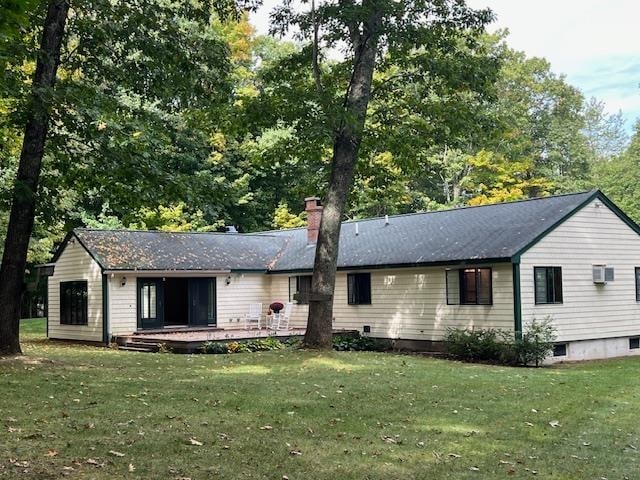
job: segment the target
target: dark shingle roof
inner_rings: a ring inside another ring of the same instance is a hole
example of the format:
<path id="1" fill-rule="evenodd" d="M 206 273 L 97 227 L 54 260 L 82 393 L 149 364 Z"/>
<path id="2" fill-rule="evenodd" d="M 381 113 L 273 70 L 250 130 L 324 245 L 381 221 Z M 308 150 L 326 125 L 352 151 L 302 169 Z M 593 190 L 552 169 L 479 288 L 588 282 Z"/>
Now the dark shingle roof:
<path id="1" fill-rule="evenodd" d="M 338 268 L 346 268 L 421 265 L 427 264 L 493 261 L 507 261 L 589 200 L 598 197 L 610 203 L 599 191 L 593 191 L 498 204 L 413 214 L 390 216 L 388 224 L 381 218 L 344 222 L 341 229 Z M 73 232 L 98 263 L 106 270 L 235 270 L 283 271 L 312 270 L 315 248 L 307 243 L 306 228 L 296 229 L 249 234 L 213 233 L 174 233 L 154 231 L 102 230 L 78 229 Z M 638 227 L 623 214 L 618 211 L 633 228 Z"/>
<path id="2" fill-rule="evenodd" d="M 341 229 L 338 268 L 357 267 L 377 267 L 387 265 L 415 265 L 419 264 L 509 259 L 524 247 L 586 201 L 596 196 L 598 192 L 583 192 L 521 201 L 404 215 L 390 216 L 388 226 L 383 218 L 344 222 Z M 315 248 L 307 246 L 305 229 L 268 233 L 292 237 L 286 249 L 274 265 L 274 270 L 312 269 Z M 357 226 L 359 235 L 354 234 Z"/>
<path id="3" fill-rule="evenodd" d="M 177 233 L 154 231 L 108 230 L 76 229 L 74 233 L 99 264 L 106 270 L 203 270 L 207 271 L 220 270 L 267 270 L 270 264 L 288 241 L 286 237 L 268 236 L 261 237 L 253 235 L 217 233 Z"/>

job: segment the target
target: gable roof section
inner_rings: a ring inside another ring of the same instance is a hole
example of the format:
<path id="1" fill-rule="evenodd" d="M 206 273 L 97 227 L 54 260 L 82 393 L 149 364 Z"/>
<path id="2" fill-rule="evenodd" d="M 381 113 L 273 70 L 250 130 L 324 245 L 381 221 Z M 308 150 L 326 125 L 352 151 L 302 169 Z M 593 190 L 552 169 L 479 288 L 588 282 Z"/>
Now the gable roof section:
<path id="1" fill-rule="evenodd" d="M 266 271 L 271 263 L 288 241 L 287 237 L 265 236 L 261 237 L 253 235 L 217 233 L 185 233 L 153 231 L 75 229 L 72 233 L 100 266 L 105 270 L 178 271 Z M 64 248 L 62 244 L 59 251 Z"/>
<path id="2" fill-rule="evenodd" d="M 338 269 L 353 269 L 453 264 L 475 264 L 495 262 L 517 262 L 521 254 L 584 206 L 598 198 L 635 231 L 640 234 L 640 227 L 598 190 L 512 202 L 405 215 L 390 216 L 388 224 L 381 218 L 344 222 L 341 230 Z M 104 270 L 177 271 L 254 271 L 291 272 L 312 270 L 316 246 L 307 244 L 306 228 L 295 229 L 247 234 L 217 233 L 177 233 L 154 231 L 76 229 L 69 234 L 54 257 L 54 263 L 69 240 L 75 237 Z"/>
<path id="3" fill-rule="evenodd" d="M 389 224 L 382 218 L 344 222 L 341 229 L 338 268 L 376 268 L 392 266 L 414 266 L 436 264 L 507 262 L 596 197 L 607 198 L 598 191 L 591 191 L 511 202 L 389 217 Z M 268 233 L 291 237 L 289 244 L 274 266 L 273 271 L 311 270 L 313 264 L 315 249 L 307 245 L 305 228 Z"/>

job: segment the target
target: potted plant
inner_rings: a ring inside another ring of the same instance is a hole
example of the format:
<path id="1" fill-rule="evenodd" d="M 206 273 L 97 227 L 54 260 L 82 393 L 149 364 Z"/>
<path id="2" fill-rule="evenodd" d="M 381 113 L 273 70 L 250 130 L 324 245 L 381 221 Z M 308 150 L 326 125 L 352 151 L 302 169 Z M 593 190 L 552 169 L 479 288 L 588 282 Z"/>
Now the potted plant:
<path id="1" fill-rule="evenodd" d="M 277 314 L 284 308 L 284 304 L 283 303 L 278 301 L 273 301 L 269 306 L 269 310 L 276 314 Z"/>

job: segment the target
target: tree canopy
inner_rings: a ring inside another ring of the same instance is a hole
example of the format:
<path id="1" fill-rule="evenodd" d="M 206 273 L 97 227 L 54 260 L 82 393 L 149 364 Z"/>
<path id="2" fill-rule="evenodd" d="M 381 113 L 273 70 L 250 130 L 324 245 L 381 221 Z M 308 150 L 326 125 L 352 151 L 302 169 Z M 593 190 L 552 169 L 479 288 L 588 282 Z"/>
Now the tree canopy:
<path id="1" fill-rule="evenodd" d="M 309 36 L 290 41 L 256 34 L 246 14 L 224 22 L 208 2 L 162 2 L 150 0 L 120 3 L 96 0 L 74 3 L 63 50 L 50 138 L 46 146 L 36 222 L 28 260 L 35 263 L 47 261 L 67 230 L 77 226 L 180 229 L 215 229 L 233 223 L 243 232 L 304 225 L 302 198 L 326 191 L 332 142 L 326 127 L 334 112 L 324 107 L 339 96 L 348 74 L 339 55 L 323 56 L 319 75 L 324 99 L 318 97 L 311 63 L 313 53 Z M 403 38 L 415 34 L 410 21 L 393 25 L 394 39 L 383 52 L 374 80 L 366 127 L 345 219 L 498 201 L 599 187 L 638 221 L 640 213 L 634 173 L 639 171 L 638 127 L 629 139 L 619 114 L 607 114 L 601 101 L 586 97 L 552 69 L 546 59 L 532 58 L 509 47 L 507 33 L 463 35 L 437 48 L 414 52 Z M 42 17 L 37 2 L 15 1 L 4 5 L 0 18 L 0 59 L 4 66 L 0 88 L 0 236 L 6 227 L 12 183 L 17 167 L 28 90 Z M 325 35 L 322 53 L 334 44 L 340 53 L 339 34 Z M 284 13 L 282 9 L 275 12 L 274 26 Z"/>

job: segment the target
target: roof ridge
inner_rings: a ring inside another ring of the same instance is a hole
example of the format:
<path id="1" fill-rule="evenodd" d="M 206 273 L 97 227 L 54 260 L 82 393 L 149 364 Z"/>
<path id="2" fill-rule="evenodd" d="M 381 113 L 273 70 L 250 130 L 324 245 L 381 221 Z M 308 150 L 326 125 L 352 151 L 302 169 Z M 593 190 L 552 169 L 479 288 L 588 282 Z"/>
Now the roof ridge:
<path id="1" fill-rule="evenodd" d="M 491 207 L 495 206 L 537 201 L 570 196 L 593 194 L 600 191 L 599 189 L 593 189 L 576 192 L 573 192 L 537 197 L 499 202 L 477 205 L 464 205 L 456 207 L 445 208 L 440 210 L 434 210 L 418 212 L 410 212 L 402 214 L 388 215 L 389 219 L 404 217 L 449 212 L 472 209 L 484 207 Z M 295 227 L 297 228 L 280 229 L 276 229 L 259 232 L 253 232 L 247 234 L 249 235 L 261 235 L 268 234 L 272 232 L 286 232 L 291 231 L 306 230 L 306 227 Z M 372 221 L 384 219 L 387 216 L 379 216 L 359 219 L 345 220 L 340 224 L 347 224 Z"/>
<path id="2" fill-rule="evenodd" d="M 112 233 L 116 232 L 162 234 L 201 235 L 211 235 L 231 237 L 236 236 L 254 236 L 258 233 L 263 233 L 261 232 L 221 232 L 199 231 L 175 231 L 153 230 L 129 229 L 124 228 L 108 229 L 97 228 L 79 227 L 75 227 L 72 232 L 108 232 Z M 266 237 L 280 238 L 282 235 L 262 235 Z"/>

